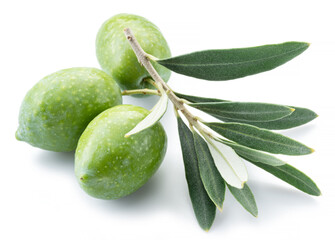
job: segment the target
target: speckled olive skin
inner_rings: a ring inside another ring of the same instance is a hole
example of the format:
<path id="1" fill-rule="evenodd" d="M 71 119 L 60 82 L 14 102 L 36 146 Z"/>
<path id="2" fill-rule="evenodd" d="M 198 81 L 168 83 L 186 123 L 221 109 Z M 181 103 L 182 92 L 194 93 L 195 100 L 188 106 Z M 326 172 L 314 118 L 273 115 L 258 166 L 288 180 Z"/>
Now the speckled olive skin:
<path id="1" fill-rule="evenodd" d="M 103 70 L 112 76 L 118 83 L 122 89 L 127 89 L 152 88 L 150 84 L 144 81 L 145 78 L 151 78 L 147 71 L 139 63 L 129 43 L 124 34 L 124 28 L 130 28 L 144 51 L 160 59 L 167 58 L 171 56 L 170 50 L 166 41 L 159 29 L 154 24 L 142 17 L 129 14 L 120 14 L 114 16 L 103 23 L 97 35 L 96 42 L 96 52 L 98 60 Z M 164 81 L 168 81 L 171 74 L 169 70 L 159 64 L 153 63 L 155 68 Z"/>
<path id="2" fill-rule="evenodd" d="M 103 111 L 109 108 L 122 103 L 122 98 L 120 89 L 115 81 L 103 71 L 95 68 L 71 68 L 59 71 L 47 76 L 38 82 L 26 95 L 22 103 L 19 115 L 19 126 L 16 134 L 16 138 L 37 147 L 47 150 L 61 152 L 74 151 L 80 136 L 86 127 L 93 118 Z"/>
<path id="3" fill-rule="evenodd" d="M 81 187 L 90 195 L 96 198 L 105 199 L 116 199 L 127 195 L 135 191 L 148 181 L 148 180 L 156 171 L 160 165 L 165 155 L 167 144 L 167 138 L 164 130 L 161 124 L 157 123 L 151 127 L 139 133 L 126 138 L 123 136 L 129 131 L 149 113 L 149 111 L 141 107 L 130 105 L 119 105 L 105 111 L 96 117 L 88 126 L 80 138 L 75 155 L 75 174 Z"/>

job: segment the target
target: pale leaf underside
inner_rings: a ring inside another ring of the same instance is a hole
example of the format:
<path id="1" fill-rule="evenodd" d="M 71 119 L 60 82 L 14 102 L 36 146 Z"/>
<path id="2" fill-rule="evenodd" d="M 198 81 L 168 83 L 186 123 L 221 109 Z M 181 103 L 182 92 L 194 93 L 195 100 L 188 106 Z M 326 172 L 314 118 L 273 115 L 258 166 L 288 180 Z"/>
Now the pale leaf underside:
<path id="1" fill-rule="evenodd" d="M 208 146 L 213 157 L 216 166 L 221 175 L 228 184 L 237 188 L 243 188 L 244 183 L 247 181 L 248 177 L 247 171 L 243 161 L 235 152 L 232 148 L 220 142 L 213 140 L 208 140 Z"/>
<path id="2" fill-rule="evenodd" d="M 128 137 L 146 129 L 150 127 L 160 120 L 166 111 L 168 103 L 168 98 L 165 92 L 163 91 L 162 90 L 162 94 L 159 100 L 148 115 L 140 122 L 130 131 L 126 134 L 125 133 L 125 137 Z"/>

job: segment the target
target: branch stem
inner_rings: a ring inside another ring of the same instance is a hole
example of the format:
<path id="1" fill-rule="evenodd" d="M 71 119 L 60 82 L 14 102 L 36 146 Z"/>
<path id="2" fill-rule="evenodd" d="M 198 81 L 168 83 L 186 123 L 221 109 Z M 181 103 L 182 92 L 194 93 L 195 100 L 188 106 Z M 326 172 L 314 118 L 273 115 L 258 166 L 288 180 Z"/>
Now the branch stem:
<path id="1" fill-rule="evenodd" d="M 171 89 L 166 83 L 160 76 L 155 69 L 151 63 L 149 59 L 153 60 L 152 56 L 146 53 L 142 48 L 129 28 L 125 28 L 124 31 L 125 35 L 129 42 L 140 64 L 144 66 L 155 82 L 160 84 L 170 100 L 173 104 L 176 110 L 179 110 L 185 117 L 189 122 L 190 125 L 195 127 L 201 134 L 206 135 L 212 138 L 212 134 L 200 125 L 197 117 L 192 114 L 184 105 L 184 101 L 175 95 Z"/>

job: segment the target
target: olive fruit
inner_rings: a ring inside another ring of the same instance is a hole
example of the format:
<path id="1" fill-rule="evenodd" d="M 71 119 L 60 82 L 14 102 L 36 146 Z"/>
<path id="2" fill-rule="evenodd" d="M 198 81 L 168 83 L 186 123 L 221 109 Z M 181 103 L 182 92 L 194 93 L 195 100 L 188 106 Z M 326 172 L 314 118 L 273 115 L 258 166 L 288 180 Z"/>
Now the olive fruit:
<path id="1" fill-rule="evenodd" d="M 97 57 L 102 69 L 113 77 L 118 83 L 122 89 L 129 89 L 152 88 L 152 87 L 145 79 L 151 78 L 147 71 L 140 64 L 124 34 L 124 29 L 129 27 L 145 52 L 160 59 L 171 57 L 171 54 L 167 43 L 159 29 L 154 24 L 142 17 L 129 14 L 118 14 L 104 22 L 97 35 L 96 42 L 96 51 Z M 168 81 L 171 73 L 168 69 L 154 62 L 153 64 L 155 68 L 164 81 Z"/>
<path id="2" fill-rule="evenodd" d="M 101 70 L 93 68 L 71 68 L 59 71 L 45 77 L 36 84 L 26 95 L 21 106 L 19 116 L 19 126 L 16 134 L 16 138 L 37 147 L 47 150 L 61 152 L 74 151 L 80 136 L 86 127 L 93 118 L 103 111 L 109 108 L 122 103 L 122 98 L 120 89 L 115 81 L 111 77 Z"/>
<path id="3" fill-rule="evenodd" d="M 79 140 L 75 155 L 75 175 L 82 189 L 92 196 L 101 199 L 117 199 L 132 193 L 146 183 L 149 178 L 153 175 L 160 165 L 165 155 L 167 144 L 167 138 L 164 129 L 160 123 L 156 123 L 152 126 L 136 134 L 126 138 L 125 134 L 131 130 L 138 123 L 149 114 L 149 111 L 141 107 L 130 105 L 119 105 L 104 111 L 93 120 L 86 128 Z"/>

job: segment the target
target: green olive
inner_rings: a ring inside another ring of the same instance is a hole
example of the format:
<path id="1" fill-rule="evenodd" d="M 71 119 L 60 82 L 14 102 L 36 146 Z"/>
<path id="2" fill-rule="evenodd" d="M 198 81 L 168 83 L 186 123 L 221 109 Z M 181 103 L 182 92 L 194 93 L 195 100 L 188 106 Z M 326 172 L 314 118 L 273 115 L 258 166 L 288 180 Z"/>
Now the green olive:
<path id="1" fill-rule="evenodd" d="M 127 138 L 124 135 L 128 132 L 138 123 L 149 114 L 149 111 L 141 107 L 130 105 L 119 105 L 105 111 L 96 117 L 88 126 L 80 138 L 75 155 L 75 175 L 82 189 L 92 196 L 101 199 L 116 199 L 127 195 L 135 191 L 147 182 L 149 178 L 153 175 L 160 165 L 165 155 L 167 144 L 167 138 L 164 129 L 160 123 L 155 124 L 149 128 Z"/>
<path id="2" fill-rule="evenodd" d="M 121 91 L 116 82 L 104 72 L 98 69 L 92 68 L 71 68 L 59 71 L 47 76 L 38 82 L 26 95 L 22 103 L 19 116 L 19 126 L 16 134 L 16 138 L 37 147 L 47 150 L 62 152 L 71 151 L 75 150 L 80 136 L 86 127 L 93 118 L 103 111 L 109 108 L 122 103 Z"/>
<path id="3" fill-rule="evenodd" d="M 142 17 L 129 14 L 120 14 L 114 16 L 103 23 L 97 35 L 96 42 L 96 52 L 98 60 L 103 70 L 112 76 L 118 83 L 122 89 L 129 89 L 152 88 L 152 87 L 145 79 L 151 78 L 145 68 L 139 64 L 137 58 L 124 34 L 124 28 L 130 28 L 141 46 L 145 52 L 160 59 L 167 58 L 171 56 L 170 50 L 166 41 L 159 29 L 154 24 Z M 154 62 L 153 64 L 155 68 L 164 81 L 168 81 L 171 73 L 168 69 Z"/>

